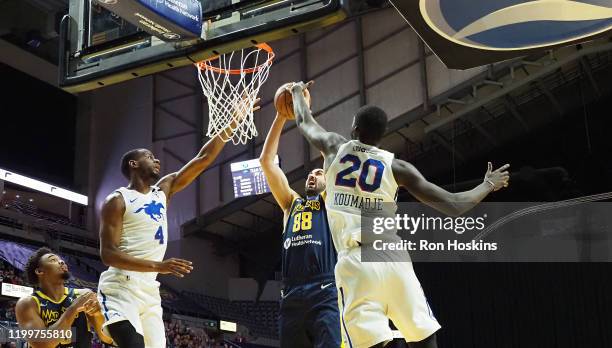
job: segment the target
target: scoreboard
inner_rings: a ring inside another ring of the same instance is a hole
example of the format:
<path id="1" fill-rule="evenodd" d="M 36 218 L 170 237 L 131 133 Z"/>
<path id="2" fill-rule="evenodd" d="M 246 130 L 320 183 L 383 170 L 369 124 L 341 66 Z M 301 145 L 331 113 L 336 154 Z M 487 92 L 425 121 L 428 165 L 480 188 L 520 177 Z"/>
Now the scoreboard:
<path id="1" fill-rule="evenodd" d="M 235 198 L 261 194 L 270 192 L 266 179 L 258 159 L 254 159 L 230 164 L 230 168 L 232 174 L 234 193 Z M 279 165 L 279 158 L 277 154 L 274 160 L 275 164 Z"/>

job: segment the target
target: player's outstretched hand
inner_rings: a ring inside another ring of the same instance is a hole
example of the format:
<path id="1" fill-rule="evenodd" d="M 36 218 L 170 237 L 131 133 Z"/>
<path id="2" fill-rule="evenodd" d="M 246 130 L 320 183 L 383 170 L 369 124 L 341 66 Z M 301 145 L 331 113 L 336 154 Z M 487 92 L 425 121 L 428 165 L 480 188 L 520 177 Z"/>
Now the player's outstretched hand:
<path id="1" fill-rule="evenodd" d="M 186 260 L 175 258 L 170 258 L 159 263 L 158 268 L 158 272 L 162 274 L 172 274 L 178 277 L 182 278 L 185 274 L 189 274 L 193 268 L 192 262 Z"/>
<path id="2" fill-rule="evenodd" d="M 308 89 L 314 84 L 314 80 L 308 81 L 310 82 L 305 83 L 302 81 L 292 83 L 287 86 L 287 90 L 291 93 L 294 88 L 299 88 L 300 90 L 304 90 Z"/>
<path id="3" fill-rule="evenodd" d="M 510 166 L 510 164 L 506 164 L 495 170 L 493 170 L 493 166 L 491 162 L 488 162 L 488 166 L 487 171 L 484 178 L 485 182 L 489 184 L 492 188 L 494 192 L 509 185 L 509 173 L 507 170 Z"/>

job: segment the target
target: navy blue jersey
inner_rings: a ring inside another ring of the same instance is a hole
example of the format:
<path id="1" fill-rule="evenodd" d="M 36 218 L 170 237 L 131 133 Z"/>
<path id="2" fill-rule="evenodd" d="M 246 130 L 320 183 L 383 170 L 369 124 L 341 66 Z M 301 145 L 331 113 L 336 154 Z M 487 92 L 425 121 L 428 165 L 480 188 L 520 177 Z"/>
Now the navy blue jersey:
<path id="1" fill-rule="evenodd" d="M 295 280 L 305 283 L 313 279 L 327 276 L 333 280 L 333 274 L 336 261 L 336 252 L 332 240 L 323 198 L 319 195 L 305 199 L 300 197 L 292 202 L 288 219 L 284 229 L 282 255 L 282 273 L 284 281 Z"/>
<path id="2" fill-rule="evenodd" d="M 64 294 L 60 300 L 56 302 L 39 290 L 35 291 L 32 297 L 35 301 L 38 308 L 38 313 L 47 328 L 57 322 L 61 316 L 77 297 L 77 289 L 65 288 Z M 77 319 L 72 323 L 76 330 L 72 339 L 73 343 L 69 343 L 57 345 L 56 347 L 67 348 L 91 348 L 91 343 L 92 335 L 88 330 L 88 324 L 84 313 L 80 313 Z"/>

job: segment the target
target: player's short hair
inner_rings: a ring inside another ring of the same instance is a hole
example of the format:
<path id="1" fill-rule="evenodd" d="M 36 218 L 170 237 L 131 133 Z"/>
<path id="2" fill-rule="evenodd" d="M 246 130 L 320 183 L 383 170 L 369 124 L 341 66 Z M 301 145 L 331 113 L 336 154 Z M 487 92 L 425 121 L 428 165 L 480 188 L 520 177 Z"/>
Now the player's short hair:
<path id="1" fill-rule="evenodd" d="M 384 110 L 376 106 L 370 105 L 365 105 L 358 110 L 355 116 L 355 126 L 359 128 L 359 136 L 360 138 L 374 142 L 378 142 L 385 134 L 387 125 L 387 115 Z"/>
<path id="2" fill-rule="evenodd" d="M 130 170 L 129 161 L 133 160 L 137 160 L 139 158 L 140 152 L 143 149 L 134 149 L 127 152 L 122 156 L 121 163 L 121 171 L 124 176 L 128 179 L 130 179 Z"/>
<path id="3" fill-rule="evenodd" d="M 40 260 L 44 255 L 49 254 L 54 252 L 46 247 L 41 247 L 32 254 L 29 258 L 25 266 L 26 280 L 32 285 L 38 285 L 38 277 L 36 273 L 36 269 L 40 266 Z"/>

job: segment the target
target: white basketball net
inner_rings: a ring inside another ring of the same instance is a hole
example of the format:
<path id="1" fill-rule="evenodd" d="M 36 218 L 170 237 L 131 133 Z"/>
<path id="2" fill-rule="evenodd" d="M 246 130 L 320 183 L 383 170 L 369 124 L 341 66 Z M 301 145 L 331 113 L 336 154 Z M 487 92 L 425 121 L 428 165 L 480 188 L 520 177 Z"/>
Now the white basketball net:
<path id="1" fill-rule="evenodd" d="M 268 77 L 274 54 L 269 46 L 263 45 L 252 48 L 245 49 L 221 55 L 211 60 L 205 61 L 197 64 L 199 79 L 204 95 L 208 98 L 209 114 L 209 120 L 207 136 L 212 138 L 220 134 L 223 141 L 227 142 L 231 140 L 233 144 L 245 144 L 249 140 L 258 135 L 253 118 L 253 108 L 260 88 Z"/>

